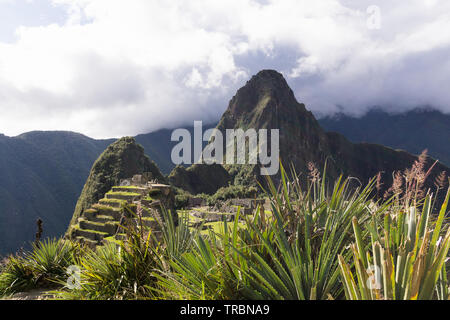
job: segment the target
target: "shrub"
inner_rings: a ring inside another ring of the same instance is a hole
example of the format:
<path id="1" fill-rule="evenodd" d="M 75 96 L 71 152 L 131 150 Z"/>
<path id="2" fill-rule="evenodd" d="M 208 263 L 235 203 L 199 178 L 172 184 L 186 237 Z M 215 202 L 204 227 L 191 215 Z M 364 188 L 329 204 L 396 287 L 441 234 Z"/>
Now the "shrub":
<path id="1" fill-rule="evenodd" d="M 99 247 L 95 250 L 88 249 L 80 259 L 79 265 L 82 266 L 80 274 L 80 287 L 68 293 L 63 291 L 58 292 L 59 296 L 64 298 L 89 299 L 100 299 L 104 300 L 115 299 L 135 299 L 139 297 L 149 297 L 152 293 L 144 287 L 151 284 L 153 280 L 152 273 L 156 261 L 152 251 L 149 248 L 149 239 L 143 240 L 138 233 L 132 233 L 126 242 L 119 244 L 108 242 L 104 245 Z"/>
<path id="2" fill-rule="evenodd" d="M 35 286 L 34 277 L 32 270 L 26 260 L 19 256 L 10 256 L 7 264 L 0 275 L 0 296 L 12 295 L 12 294 L 30 289 Z"/>
<path id="3" fill-rule="evenodd" d="M 58 297 L 66 299 L 143 299 L 156 298 L 162 295 L 156 286 L 157 277 L 160 276 L 161 270 L 167 270 L 168 261 L 175 259 L 191 247 L 191 233 L 185 219 L 179 219 L 177 227 L 172 216 L 168 211 L 162 210 L 162 216 L 164 223 L 159 222 L 162 229 L 159 240 L 150 229 L 141 225 L 134 226 L 128 225 L 126 229 L 127 237 L 126 241 L 117 243 L 108 242 L 103 246 L 99 246 L 95 251 L 87 249 L 78 262 L 81 267 L 80 284 L 79 289 L 58 291 Z"/>
<path id="4" fill-rule="evenodd" d="M 331 183 L 311 164 L 306 186 L 301 185 L 299 177 L 294 171 L 290 176 L 280 167 L 281 185 L 277 188 L 269 177 L 264 191 L 269 198 L 272 210 L 268 213 L 260 208 L 251 215 L 241 216 L 239 208 L 233 222 L 224 221 L 219 228 L 205 233 L 189 227 L 189 217 L 183 214 L 176 225 L 169 212 L 162 210 L 162 219 L 158 219 L 160 232 L 152 232 L 138 223 L 130 225 L 126 231 L 128 236 L 126 241 L 100 247 L 95 251 L 85 249 L 76 261 L 81 267 L 80 289 L 60 291 L 60 297 L 83 299 L 300 299 L 447 299 L 449 295 L 446 260 L 450 245 L 450 232 L 445 221 L 450 194 L 450 189 L 436 219 L 432 215 L 435 200 L 433 196 L 414 191 L 407 197 L 400 197 L 397 189 L 388 200 L 376 200 L 372 199 L 376 179 L 371 180 L 366 186 L 354 189 L 352 178 L 340 178 Z M 9 272 L 0 275 L 0 288 L 12 287 L 25 288 L 36 284 L 35 272 L 60 275 L 58 269 L 62 262 L 40 264 L 38 269 L 34 263 L 42 260 L 27 254 L 8 264 Z M 236 186 L 223 189 L 216 197 L 238 197 L 248 191 Z M 375 270 L 375 277 L 379 277 L 381 286 L 374 291 L 367 282 L 371 277 L 371 270 Z M 53 249 L 48 256 L 55 256 Z M 416 182 L 414 190 L 420 190 Z"/>
<path id="5" fill-rule="evenodd" d="M 224 187 L 220 188 L 214 195 L 207 197 L 207 203 L 209 206 L 213 206 L 223 201 L 234 198 L 255 198 L 258 193 L 258 189 L 255 187 L 250 187 L 239 185 L 231 185 L 233 186 Z"/>
<path id="6" fill-rule="evenodd" d="M 29 253 L 25 255 L 25 259 L 29 262 L 36 278 L 36 284 L 39 286 L 43 286 L 53 284 L 58 280 L 65 279 L 67 268 L 74 263 L 74 254 L 77 246 L 68 241 L 52 239 L 48 239 L 38 244 L 40 245 L 33 244 L 33 250 Z"/>
<path id="7" fill-rule="evenodd" d="M 178 211 L 179 210 L 186 208 L 188 206 L 189 200 L 192 196 L 192 195 L 182 189 L 179 188 L 175 188 L 175 207 Z"/>
<path id="8" fill-rule="evenodd" d="M 398 201 L 397 194 L 382 203 L 374 202 L 371 197 L 375 183 L 375 178 L 365 187 L 354 190 L 350 186 L 350 179 L 339 178 L 330 188 L 324 173 L 322 178 L 317 170 L 311 170 L 307 187 L 303 190 L 294 171 L 290 180 L 281 166 L 281 186 L 278 190 L 269 178 L 267 183 L 273 214 L 268 216 L 261 210 L 245 220 L 246 228 L 238 228 L 239 212 L 231 230 L 225 222 L 223 232 L 216 234 L 210 232 L 207 238 L 196 236 L 192 248 L 179 257 L 170 261 L 170 269 L 159 281 L 164 298 L 181 299 L 379 299 L 447 299 L 449 295 L 447 271 L 445 262 L 450 244 L 450 231 L 445 232 L 444 220 L 450 191 L 436 221 L 431 216 L 433 199 L 429 194 L 424 198 L 417 192 L 406 201 Z M 367 286 L 369 263 L 379 270 L 383 287 L 378 291 L 370 290 Z M 409 207 L 413 203 L 421 209 L 421 213 Z M 356 267 L 352 275 L 352 265 Z"/>
<path id="9" fill-rule="evenodd" d="M 59 239 L 48 239 L 35 244 L 34 242 L 30 252 L 10 257 L 0 276 L 0 295 L 7 295 L 35 288 L 45 288 L 57 286 L 62 281 L 68 277 L 66 273 L 67 268 L 74 263 L 74 254 L 77 247 L 70 242 Z"/>

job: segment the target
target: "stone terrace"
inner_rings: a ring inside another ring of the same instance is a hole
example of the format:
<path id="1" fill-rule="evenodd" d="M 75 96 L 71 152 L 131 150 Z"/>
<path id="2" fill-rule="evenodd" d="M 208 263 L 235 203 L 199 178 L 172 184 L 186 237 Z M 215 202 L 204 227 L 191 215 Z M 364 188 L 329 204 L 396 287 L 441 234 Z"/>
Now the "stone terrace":
<path id="1" fill-rule="evenodd" d="M 124 228 L 132 223 L 135 227 L 139 223 L 147 227 L 151 228 L 153 233 L 157 235 L 160 231 L 158 219 L 161 219 L 161 207 L 170 208 L 170 199 L 171 191 L 170 186 L 143 181 L 142 176 L 135 176 L 131 179 L 122 180 L 121 186 L 115 186 L 101 199 L 82 214 L 77 223 L 70 232 L 70 238 L 85 244 L 93 248 L 103 244 L 107 241 L 118 241 L 126 239 L 126 234 Z"/>

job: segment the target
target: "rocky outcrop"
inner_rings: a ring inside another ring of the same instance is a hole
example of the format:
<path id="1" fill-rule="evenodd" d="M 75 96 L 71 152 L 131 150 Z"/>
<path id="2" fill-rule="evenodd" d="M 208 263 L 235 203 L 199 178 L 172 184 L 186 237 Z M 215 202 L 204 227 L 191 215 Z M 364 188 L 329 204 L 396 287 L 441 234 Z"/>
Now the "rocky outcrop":
<path id="1" fill-rule="evenodd" d="M 171 173 L 168 178 L 172 186 L 180 188 L 194 195 L 204 193 L 209 195 L 213 194 L 219 189 L 227 186 L 231 181 L 231 177 L 228 172 L 223 166 L 217 164 L 209 165 L 201 165 L 197 164 L 187 168 L 178 165 Z"/>

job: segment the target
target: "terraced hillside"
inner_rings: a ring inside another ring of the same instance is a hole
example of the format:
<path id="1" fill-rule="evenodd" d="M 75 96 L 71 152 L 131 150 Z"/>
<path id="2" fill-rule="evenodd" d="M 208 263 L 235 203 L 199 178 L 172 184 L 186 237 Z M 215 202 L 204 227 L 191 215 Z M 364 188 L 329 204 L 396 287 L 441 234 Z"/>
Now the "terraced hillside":
<path id="1" fill-rule="evenodd" d="M 158 184 L 145 184 L 147 185 L 115 186 L 100 200 L 82 213 L 81 217 L 79 217 L 76 224 L 72 226 L 68 233 L 68 237 L 92 247 L 104 244 L 107 241 L 120 241 L 126 239 L 127 236 L 126 229 L 132 226 L 142 225 L 150 228 L 154 234 L 158 235 L 162 218 L 161 211 L 163 207 L 172 211 L 173 201 L 173 195 L 169 185 Z"/>
<path id="2" fill-rule="evenodd" d="M 156 180 L 159 183 L 166 183 L 166 180 L 152 160 L 145 155 L 144 150 L 140 145 L 136 143 L 135 139 L 130 137 L 124 137 L 111 144 L 100 156 L 95 162 L 90 173 L 77 202 L 69 228 L 70 229 L 76 222 L 83 212 L 99 201 L 111 188 L 120 184 L 121 180 L 129 178 L 135 175 L 142 175 L 147 172 L 152 180 Z"/>

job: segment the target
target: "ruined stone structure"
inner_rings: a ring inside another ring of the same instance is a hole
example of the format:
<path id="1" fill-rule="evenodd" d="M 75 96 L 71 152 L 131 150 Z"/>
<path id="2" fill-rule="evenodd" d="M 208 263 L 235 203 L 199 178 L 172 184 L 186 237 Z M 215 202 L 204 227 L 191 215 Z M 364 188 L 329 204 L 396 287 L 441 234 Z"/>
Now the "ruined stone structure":
<path id="1" fill-rule="evenodd" d="M 261 210 L 265 210 L 268 204 L 265 199 L 230 199 L 213 208 L 205 206 L 199 206 L 190 208 L 187 212 L 189 216 L 189 226 L 195 228 L 201 227 L 203 230 L 214 229 L 214 224 L 225 222 L 231 223 L 236 220 L 238 208 L 240 210 L 239 219 L 241 222 L 245 220 L 245 216 L 254 214 L 258 208 Z"/>
<path id="2" fill-rule="evenodd" d="M 258 206 L 263 207 L 265 206 L 265 200 L 263 199 L 231 199 L 226 201 L 217 209 L 221 212 L 222 212 L 236 213 L 239 206 L 240 209 L 240 213 L 246 215 L 252 214 L 258 207 Z"/>
<path id="3" fill-rule="evenodd" d="M 175 220 L 177 216 L 174 207 L 174 195 L 170 186 L 156 183 L 151 180 L 151 176 L 147 175 L 136 175 L 131 178 L 122 180 L 119 186 L 114 186 L 111 191 L 105 194 L 105 197 L 85 211 L 78 220 L 76 225 L 72 227 L 69 233 L 70 238 L 93 247 L 104 244 L 107 241 L 125 240 L 127 236 L 124 227 L 141 225 L 151 228 L 153 233 L 157 235 L 160 231 L 160 223 L 163 223 L 162 212 L 163 208 L 170 211 Z"/>
<path id="4" fill-rule="evenodd" d="M 188 200 L 188 206 L 189 208 L 198 207 L 206 206 L 207 204 L 206 199 L 199 197 L 190 197 Z"/>

